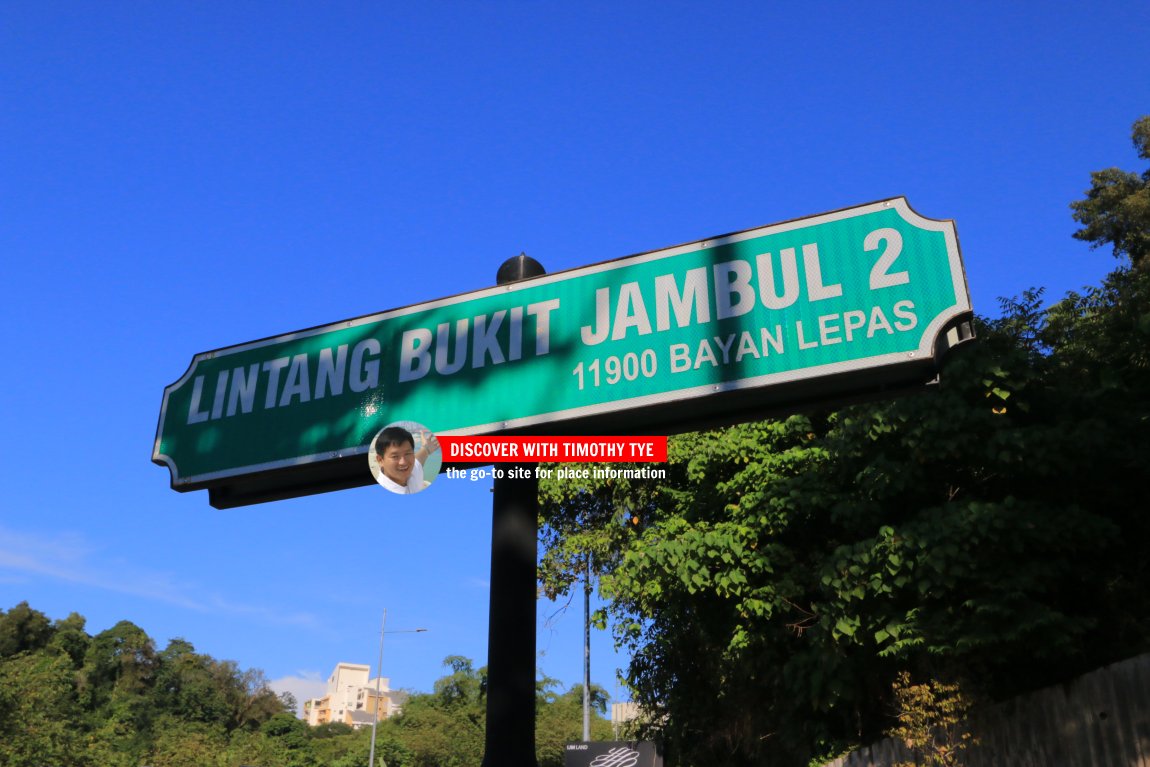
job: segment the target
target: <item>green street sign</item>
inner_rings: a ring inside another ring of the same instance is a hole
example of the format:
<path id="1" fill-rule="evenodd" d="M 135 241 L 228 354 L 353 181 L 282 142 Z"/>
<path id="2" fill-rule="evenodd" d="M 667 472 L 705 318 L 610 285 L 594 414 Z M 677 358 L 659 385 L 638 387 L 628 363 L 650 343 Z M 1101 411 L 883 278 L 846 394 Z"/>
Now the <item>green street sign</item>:
<path id="1" fill-rule="evenodd" d="M 569 270 L 196 355 L 184 375 L 165 390 L 152 460 L 169 468 L 175 490 L 212 488 L 214 505 L 236 505 L 372 482 L 364 457 L 374 434 L 387 423 L 407 418 L 448 434 L 673 432 L 923 383 L 934 377 L 941 354 L 969 335 L 970 302 L 953 222 L 927 219 L 914 212 L 904 198 L 896 198 Z"/>

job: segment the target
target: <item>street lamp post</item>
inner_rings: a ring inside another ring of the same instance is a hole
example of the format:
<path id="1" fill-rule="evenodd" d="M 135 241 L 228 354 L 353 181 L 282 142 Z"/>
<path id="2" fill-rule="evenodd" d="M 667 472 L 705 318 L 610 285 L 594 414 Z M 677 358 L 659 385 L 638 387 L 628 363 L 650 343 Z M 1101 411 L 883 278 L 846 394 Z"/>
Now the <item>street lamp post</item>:
<path id="1" fill-rule="evenodd" d="M 388 633 L 419 633 L 426 632 L 427 628 L 421 628 L 406 630 L 394 630 L 390 632 L 386 631 L 387 608 L 383 612 L 380 635 L 378 664 L 377 668 L 376 689 L 375 710 L 373 718 L 368 767 L 374 767 L 374 758 L 377 726 L 380 715 L 381 688 L 382 674 L 382 663 L 384 647 L 384 636 Z"/>
<path id="2" fill-rule="evenodd" d="M 591 740 L 590 724 L 591 692 L 590 653 L 590 623 L 591 565 L 590 554 L 588 553 L 585 564 L 584 587 L 584 664 L 583 687 L 583 739 L 585 743 Z"/>

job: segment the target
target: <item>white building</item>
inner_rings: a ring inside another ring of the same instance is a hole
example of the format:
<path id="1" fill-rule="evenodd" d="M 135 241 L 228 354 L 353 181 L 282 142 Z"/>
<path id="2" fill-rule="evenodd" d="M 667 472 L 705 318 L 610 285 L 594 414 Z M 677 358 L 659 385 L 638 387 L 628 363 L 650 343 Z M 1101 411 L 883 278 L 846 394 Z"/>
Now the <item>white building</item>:
<path id="1" fill-rule="evenodd" d="M 385 719 L 399 712 L 404 695 L 390 690 L 388 678 L 369 679 L 370 666 L 342 662 L 337 664 L 327 683 L 327 688 L 325 697 L 304 701 L 304 719 L 312 726 L 333 722 L 341 722 L 356 728 L 371 724 L 374 718 Z"/>
<path id="2" fill-rule="evenodd" d="M 619 739 L 621 732 L 627 732 L 631 724 L 639 718 L 640 712 L 637 702 L 616 702 L 611 704 L 611 720 L 615 738 Z"/>

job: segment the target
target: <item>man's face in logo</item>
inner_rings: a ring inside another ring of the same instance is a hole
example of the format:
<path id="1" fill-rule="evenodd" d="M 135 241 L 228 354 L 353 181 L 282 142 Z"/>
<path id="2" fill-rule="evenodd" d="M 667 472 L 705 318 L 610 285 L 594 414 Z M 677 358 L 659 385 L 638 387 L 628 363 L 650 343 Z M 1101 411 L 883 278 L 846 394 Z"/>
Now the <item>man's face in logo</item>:
<path id="1" fill-rule="evenodd" d="M 415 453 L 413 444 L 409 443 L 389 444 L 379 456 L 380 467 L 387 478 L 399 485 L 406 485 L 414 467 Z"/>

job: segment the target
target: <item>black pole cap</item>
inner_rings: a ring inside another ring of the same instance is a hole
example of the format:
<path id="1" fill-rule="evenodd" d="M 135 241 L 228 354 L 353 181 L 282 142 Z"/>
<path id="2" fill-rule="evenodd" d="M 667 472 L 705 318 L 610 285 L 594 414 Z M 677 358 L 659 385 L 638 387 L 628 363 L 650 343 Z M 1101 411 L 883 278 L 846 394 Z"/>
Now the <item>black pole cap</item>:
<path id="1" fill-rule="evenodd" d="M 500 266 L 497 273 L 497 285 L 503 285 L 534 277 L 540 276 L 546 273 L 544 268 L 539 262 L 523 253 L 509 259 Z"/>

